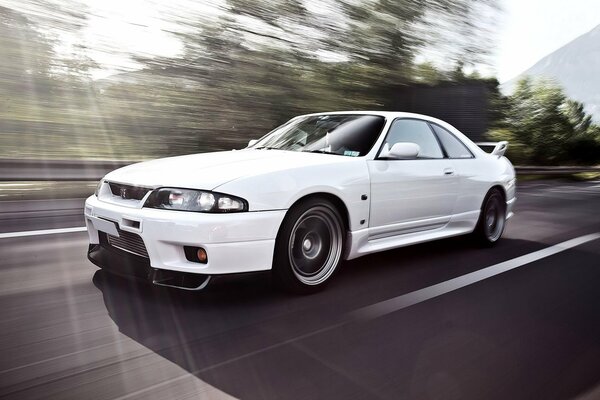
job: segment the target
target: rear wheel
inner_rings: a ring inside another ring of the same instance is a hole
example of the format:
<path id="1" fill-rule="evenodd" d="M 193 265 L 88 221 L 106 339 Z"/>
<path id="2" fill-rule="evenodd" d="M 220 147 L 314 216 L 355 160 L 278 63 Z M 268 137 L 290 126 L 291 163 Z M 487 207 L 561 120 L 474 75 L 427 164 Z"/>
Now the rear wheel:
<path id="1" fill-rule="evenodd" d="M 310 293 L 321 289 L 328 282 L 338 266 L 343 252 L 344 234 L 343 222 L 340 214 L 336 207 L 329 200 L 318 198 L 311 198 L 293 207 L 284 220 L 276 241 L 273 270 L 275 281 L 285 289 L 298 293 Z"/>
<path id="2" fill-rule="evenodd" d="M 487 195 L 484 201 L 478 223 L 474 233 L 481 244 L 488 246 L 492 246 L 499 240 L 503 233 L 506 221 L 506 204 L 502 193 L 497 189 L 492 189 Z"/>

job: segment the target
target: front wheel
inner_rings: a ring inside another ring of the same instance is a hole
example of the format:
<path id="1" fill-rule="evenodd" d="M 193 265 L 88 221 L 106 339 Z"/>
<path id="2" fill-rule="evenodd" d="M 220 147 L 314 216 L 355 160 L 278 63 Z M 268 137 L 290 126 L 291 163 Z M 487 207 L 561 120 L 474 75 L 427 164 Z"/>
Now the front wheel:
<path id="1" fill-rule="evenodd" d="M 506 221 L 506 204 L 501 192 L 497 189 L 492 189 L 485 198 L 477 226 L 474 233 L 481 244 L 488 246 L 492 246 L 499 240 L 503 233 Z"/>
<path id="2" fill-rule="evenodd" d="M 335 271 L 340 261 L 343 252 L 344 234 L 343 222 L 339 212 L 333 203 L 325 199 L 315 198 L 306 200 L 290 209 L 281 227 L 276 241 L 273 268 L 274 277 L 278 284 L 287 290 L 298 293 L 310 293 L 318 290 L 325 286 Z"/>

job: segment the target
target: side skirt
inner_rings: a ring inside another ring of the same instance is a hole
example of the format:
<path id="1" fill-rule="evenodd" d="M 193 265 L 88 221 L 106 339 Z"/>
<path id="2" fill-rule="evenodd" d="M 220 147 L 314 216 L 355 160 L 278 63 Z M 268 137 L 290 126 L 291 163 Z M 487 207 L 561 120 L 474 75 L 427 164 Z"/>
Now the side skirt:
<path id="1" fill-rule="evenodd" d="M 448 222 L 448 223 L 442 226 L 436 226 L 432 229 L 423 230 L 416 232 L 409 232 L 392 236 L 379 237 L 373 235 L 372 229 L 368 228 L 352 232 L 348 232 L 347 241 L 348 244 L 345 259 L 350 260 L 368 254 L 444 238 L 471 233 L 475 228 L 480 212 L 480 210 L 453 215 Z M 380 233 L 381 228 L 377 229 Z"/>

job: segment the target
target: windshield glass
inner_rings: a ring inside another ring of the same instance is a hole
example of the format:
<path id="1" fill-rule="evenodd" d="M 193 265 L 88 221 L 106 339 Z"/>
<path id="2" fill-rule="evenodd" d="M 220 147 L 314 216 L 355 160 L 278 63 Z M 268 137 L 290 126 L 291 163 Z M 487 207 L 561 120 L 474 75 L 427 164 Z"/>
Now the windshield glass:
<path id="1" fill-rule="evenodd" d="M 373 115 L 362 115 L 332 114 L 328 115 L 309 116 L 297 118 L 276 129 L 253 146 L 254 149 L 277 149 L 281 150 L 313 152 L 341 155 L 355 157 L 366 155 L 370 150 L 379 136 L 385 124 L 385 117 Z"/>

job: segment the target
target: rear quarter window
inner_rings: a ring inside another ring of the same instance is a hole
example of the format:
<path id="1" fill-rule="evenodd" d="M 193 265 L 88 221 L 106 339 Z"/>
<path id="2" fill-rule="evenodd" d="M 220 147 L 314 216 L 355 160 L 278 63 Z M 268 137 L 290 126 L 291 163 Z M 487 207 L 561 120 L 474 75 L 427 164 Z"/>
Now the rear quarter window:
<path id="1" fill-rule="evenodd" d="M 459 159 L 472 158 L 474 157 L 470 150 L 457 138 L 450 132 L 444 128 L 436 124 L 432 123 L 430 124 L 437 135 L 449 158 L 457 158 Z"/>

